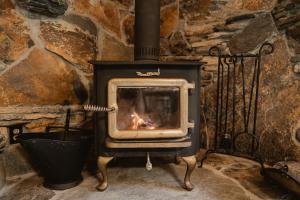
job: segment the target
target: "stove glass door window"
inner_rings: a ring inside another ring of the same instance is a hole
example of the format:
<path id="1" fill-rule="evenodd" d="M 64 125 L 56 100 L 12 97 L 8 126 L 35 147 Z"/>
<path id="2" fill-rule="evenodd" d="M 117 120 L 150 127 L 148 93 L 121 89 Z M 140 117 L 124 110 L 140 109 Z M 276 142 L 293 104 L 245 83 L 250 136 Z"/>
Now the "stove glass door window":
<path id="1" fill-rule="evenodd" d="M 118 107 L 117 118 L 117 129 L 121 131 L 124 130 L 157 130 L 176 129 L 180 128 L 180 87 L 117 87 L 117 103 Z"/>
<path id="2" fill-rule="evenodd" d="M 188 90 L 194 87 L 194 84 L 189 83 L 183 79 L 154 79 L 146 78 L 142 79 L 124 78 L 110 80 L 108 88 L 108 107 L 115 107 L 116 109 L 108 114 L 109 132 L 110 137 L 117 139 L 142 139 L 165 138 L 178 138 L 186 136 L 188 132 L 188 128 L 190 128 L 194 125 L 188 122 Z"/>

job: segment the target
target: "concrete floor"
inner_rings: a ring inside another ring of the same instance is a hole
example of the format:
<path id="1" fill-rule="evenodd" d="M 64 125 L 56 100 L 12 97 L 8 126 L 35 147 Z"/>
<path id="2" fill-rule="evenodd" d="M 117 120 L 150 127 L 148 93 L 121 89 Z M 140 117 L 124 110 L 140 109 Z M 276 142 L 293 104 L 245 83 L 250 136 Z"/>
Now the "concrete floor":
<path id="1" fill-rule="evenodd" d="M 195 186 L 195 190 L 189 192 L 181 188 L 185 171 L 185 166 L 182 162 L 180 165 L 162 163 L 162 164 L 154 163 L 154 169 L 149 173 L 144 167 L 137 165 L 130 165 L 118 163 L 108 169 L 109 183 L 109 188 L 104 192 L 100 192 L 96 191 L 97 179 L 87 173 L 84 173 L 84 181 L 77 187 L 63 191 L 54 191 L 47 189 L 42 186 L 42 179 L 34 174 L 30 174 L 23 177 L 19 177 L 14 180 L 10 180 L 10 184 L 0 192 L 0 200 L 14 200 L 18 199 L 27 200 L 75 200 L 79 199 L 92 200 L 109 200 L 124 199 L 137 200 L 141 199 L 146 200 L 172 200 L 176 199 L 185 200 L 250 200 L 295 200 L 300 198 L 295 197 L 277 186 L 267 182 L 259 175 L 259 166 L 257 163 L 244 159 L 218 155 L 213 154 L 205 164 L 203 168 L 197 168 L 192 175 L 192 181 Z"/>

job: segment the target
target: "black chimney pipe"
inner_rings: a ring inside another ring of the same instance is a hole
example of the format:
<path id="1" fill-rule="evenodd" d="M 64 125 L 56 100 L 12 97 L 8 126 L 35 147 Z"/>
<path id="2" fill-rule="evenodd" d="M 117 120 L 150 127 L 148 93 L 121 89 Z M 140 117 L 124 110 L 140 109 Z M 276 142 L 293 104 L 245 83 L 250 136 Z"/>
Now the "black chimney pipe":
<path id="1" fill-rule="evenodd" d="M 159 60 L 160 48 L 160 0 L 135 0 L 135 37 L 134 60 Z"/>

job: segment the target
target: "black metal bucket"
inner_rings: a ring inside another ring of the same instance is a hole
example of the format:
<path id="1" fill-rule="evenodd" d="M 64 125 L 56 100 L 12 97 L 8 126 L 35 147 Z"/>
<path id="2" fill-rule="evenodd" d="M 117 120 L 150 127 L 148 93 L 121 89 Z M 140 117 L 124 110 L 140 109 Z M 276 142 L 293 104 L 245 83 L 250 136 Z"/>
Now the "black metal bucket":
<path id="1" fill-rule="evenodd" d="M 82 180 L 81 172 L 84 166 L 85 159 L 88 153 L 92 138 L 92 134 L 88 134 L 83 131 L 68 131 L 68 135 L 63 132 L 45 133 L 28 133 L 18 136 L 18 140 L 27 152 L 37 166 L 44 178 L 44 186 L 56 190 L 62 190 L 74 187 L 79 184 Z"/>

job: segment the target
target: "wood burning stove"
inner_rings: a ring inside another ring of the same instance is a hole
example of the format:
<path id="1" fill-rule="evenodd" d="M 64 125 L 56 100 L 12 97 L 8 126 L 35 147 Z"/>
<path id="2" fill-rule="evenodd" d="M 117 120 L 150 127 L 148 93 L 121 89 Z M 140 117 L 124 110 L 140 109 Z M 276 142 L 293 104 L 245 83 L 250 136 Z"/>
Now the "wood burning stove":
<path id="1" fill-rule="evenodd" d="M 94 104 L 98 105 L 93 110 L 106 112 L 96 112 L 95 119 L 96 148 L 98 157 L 98 165 L 101 182 L 98 188 L 101 192 L 107 188 L 107 175 L 106 171 L 107 165 L 114 157 L 141 156 L 154 156 L 168 156 L 181 157 L 187 164 L 187 170 L 183 186 L 188 190 L 192 190 L 193 186 L 190 181 L 190 176 L 196 165 L 196 154 L 199 148 L 199 115 L 200 67 L 201 63 L 191 62 L 159 62 L 159 16 L 160 4 L 159 0 L 136 0 L 135 53 L 135 62 L 115 62 L 93 61 L 94 67 Z"/>
<path id="2" fill-rule="evenodd" d="M 95 104 L 99 106 L 108 106 L 107 112 L 97 112 L 95 116 L 95 128 L 100 172 L 104 178 L 102 183 L 99 187 L 100 191 L 107 188 L 106 169 L 106 165 L 113 157 L 128 156 L 146 156 L 148 152 L 150 156 L 159 156 L 170 155 L 183 157 L 188 163 L 188 174 L 186 178 L 185 185 L 186 189 L 193 189 L 189 181 L 189 176 L 196 163 L 195 155 L 199 147 L 199 92 L 200 88 L 199 71 L 199 63 L 187 63 L 141 62 L 139 61 L 130 63 L 118 62 L 100 62 L 94 62 L 95 68 L 95 80 L 94 82 Z M 140 73 L 144 74 L 157 72 L 159 68 L 159 75 L 151 76 L 141 76 Z"/>

